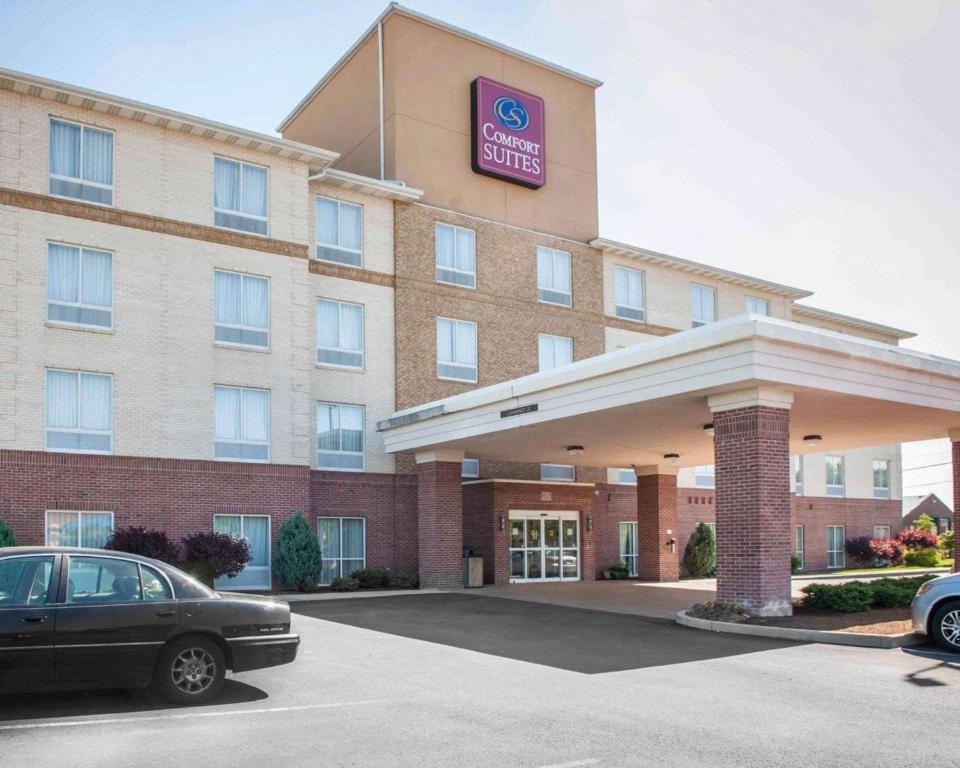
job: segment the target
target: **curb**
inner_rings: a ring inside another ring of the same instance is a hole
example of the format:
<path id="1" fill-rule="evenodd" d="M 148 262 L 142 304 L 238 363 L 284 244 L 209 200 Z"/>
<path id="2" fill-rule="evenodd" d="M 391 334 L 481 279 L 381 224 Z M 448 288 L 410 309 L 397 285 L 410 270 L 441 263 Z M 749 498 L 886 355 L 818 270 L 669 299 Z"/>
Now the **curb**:
<path id="1" fill-rule="evenodd" d="M 311 602 L 350 599 L 358 599 L 388 597 L 397 597 L 410 595 L 441 594 L 449 592 L 452 590 L 429 589 L 407 589 L 317 593 L 289 593 L 271 594 L 270 596 L 287 603 Z"/>
<path id="2" fill-rule="evenodd" d="M 696 618 L 688 615 L 686 610 L 676 612 L 675 620 L 678 624 L 696 629 L 719 632 L 804 642 L 884 649 L 891 649 L 922 642 L 926 639 L 921 635 L 914 633 L 906 633 L 895 635 L 879 635 L 821 630 L 776 627 L 717 621 Z"/>

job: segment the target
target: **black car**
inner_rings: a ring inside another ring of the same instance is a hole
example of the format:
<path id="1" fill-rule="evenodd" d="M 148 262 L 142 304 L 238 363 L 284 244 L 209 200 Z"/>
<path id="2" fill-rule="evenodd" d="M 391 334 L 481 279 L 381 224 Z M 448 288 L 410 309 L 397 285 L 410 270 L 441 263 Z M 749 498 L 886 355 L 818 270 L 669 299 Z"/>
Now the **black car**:
<path id="1" fill-rule="evenodd" d="M 105 550 L 50 547 L 16 547 L 0 549 L 0 692 L 153 686 L 175 703 L 201 703 L 216 695 L 223 683 L 226 669 L 238 672 L 293 662 L 298 649 L 299 636 L 290 632 L 290 612 L 288 604 L 268 597 L 216 593 L 175 567 L 149 558 Z"/>

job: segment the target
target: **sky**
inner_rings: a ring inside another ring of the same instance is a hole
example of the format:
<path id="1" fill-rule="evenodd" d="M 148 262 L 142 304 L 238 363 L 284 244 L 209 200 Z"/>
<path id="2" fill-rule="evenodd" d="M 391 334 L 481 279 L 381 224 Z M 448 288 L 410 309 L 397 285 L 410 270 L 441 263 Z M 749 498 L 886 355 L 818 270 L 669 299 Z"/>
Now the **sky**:
<path id="1" fill-rule="evenodd" d="M 604 81 L 597 93 L 600 235 L 815 291 L 805 303 L 915 331 L 919 336 L 903 345 L 960 360 L 960 304 L 954 296 L 960 272 L 960 113 L 955 74 L 960 70 L 960 3 L 955 0 L 609 0 L 587 3 L 580 0 L 407 0 L 412 8 Z M 0 0 L 0 65 L 269 133 L 387 5 L 385 0 L 162 1 Z M 904 446 L 904 494 L 935 492 L 950 505 L 949 448 L 945 440 Z"/>

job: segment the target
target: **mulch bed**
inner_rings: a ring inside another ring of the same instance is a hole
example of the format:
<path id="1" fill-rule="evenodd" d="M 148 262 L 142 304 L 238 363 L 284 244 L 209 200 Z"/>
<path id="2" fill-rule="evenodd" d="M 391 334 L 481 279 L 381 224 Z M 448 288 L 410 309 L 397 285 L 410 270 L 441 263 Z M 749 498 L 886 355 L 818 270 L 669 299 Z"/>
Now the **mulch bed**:
<path id="1" fill-rule="evenodd" d="M 754 617 L 746 619 L 742 623 L 777 627 L 852 632 L 869 634 L 888 635 L 912 632 L 911 612 L 909 607 L 899 608 L 877 609 L 864 612 L 852 613 L 839 612 L 795 606 L 793 615 L 788 617 Z"/>

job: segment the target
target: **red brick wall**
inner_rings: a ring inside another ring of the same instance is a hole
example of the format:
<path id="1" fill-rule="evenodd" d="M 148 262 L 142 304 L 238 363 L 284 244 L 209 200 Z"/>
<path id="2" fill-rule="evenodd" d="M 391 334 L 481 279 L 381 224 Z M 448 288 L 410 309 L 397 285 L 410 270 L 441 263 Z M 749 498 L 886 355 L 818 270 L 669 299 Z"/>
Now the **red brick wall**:
<path id="1" fill-rule="evenodd" d="M 421 587 L 429 588 L 455 588 L 463 586 L 462 570 L 463 524 L 461 478 L 461 462 L 437 461 L 417 465 L 417 505 L 418 529 L 429 534 L 419 538 L 419 566 Z"/>
<path id="2" fill-rule="evenodd" d="M 676 539 L 678 530 L 677 492 L 676 475 L 651 474 L 637 477 L 638 561 L 638 576 L 641 580 L 672 581 L 679 579 L 677 542 L 670 546 L 667 541 Z"/>
<path id="3" fill-rule="evenodd" d="M 611 484 L 603 484 L 596 487 L 597 494 L 594 498 L 593 530 L 596 570 L 598 574 L 620 562 L 619 527 L 620 522 L 637 522 L 637 490 L 635 486 L 630 486 Z"/>
<path id="4" fill-rule="evenodd" d="M 494 583 L 495 579 L 499 525 L 498 516 L 494 514 L 494 484 L 489 482 L 464 484 L 462 489 L 463 505 L 463 537 L 464 545 L 483 558 L 484 568 L 484 583 Z M 502 546 L 509 546 L 506 542 Z"/>

